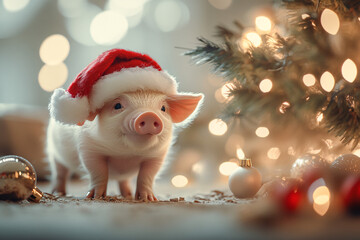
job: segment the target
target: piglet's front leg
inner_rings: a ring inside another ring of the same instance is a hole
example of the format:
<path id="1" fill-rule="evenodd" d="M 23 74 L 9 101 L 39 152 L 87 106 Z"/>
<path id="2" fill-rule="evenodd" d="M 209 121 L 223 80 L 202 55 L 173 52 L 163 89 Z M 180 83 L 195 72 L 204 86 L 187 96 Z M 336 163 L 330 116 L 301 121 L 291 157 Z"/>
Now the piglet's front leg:
<path id="1" fill-rule="evenodd" d="M 162 159 L 158 159 L 154 160 L 149 160 L 145 161 L 141 164 L 137 180 L 137 187 L 135 197 L 136 200 L 153 201 L 157 201 L 157 198 L 154 196 L 152 188 L 153 183 L 155 175 L 159 170 L 162 164 Z"/>
<path id="2" fill-rule="evenodd" d="M 82 154 L 81 157 L 85 167 L 87 170 L 90 176 L 90 190 L 87 195 L 86 197 L 89 198 L 98 198 L 105 197 L 106 195 L 107 186 L 108 178 L 108 164 L 105 156 L 100 155 L 92 153 L 90 154 Z"/>

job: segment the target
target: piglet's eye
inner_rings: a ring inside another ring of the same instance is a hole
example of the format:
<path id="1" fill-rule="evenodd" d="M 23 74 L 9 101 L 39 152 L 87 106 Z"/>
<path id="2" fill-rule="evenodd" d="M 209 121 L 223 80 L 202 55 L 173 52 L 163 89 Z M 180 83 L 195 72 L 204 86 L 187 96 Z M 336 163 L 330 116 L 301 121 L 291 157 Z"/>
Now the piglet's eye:
<path id="1" fill-rule="evenodd" d="M 166 110 L 165 106 L 163 105 L 161 109 L 161 111 L 165 112 Z"/>
<path id="2" fill-rule="evenodd" d="M 114 109 L 117 110 L 124 108 L 123 107 L 121 103 L 117 103 L 114 105 Z"/>

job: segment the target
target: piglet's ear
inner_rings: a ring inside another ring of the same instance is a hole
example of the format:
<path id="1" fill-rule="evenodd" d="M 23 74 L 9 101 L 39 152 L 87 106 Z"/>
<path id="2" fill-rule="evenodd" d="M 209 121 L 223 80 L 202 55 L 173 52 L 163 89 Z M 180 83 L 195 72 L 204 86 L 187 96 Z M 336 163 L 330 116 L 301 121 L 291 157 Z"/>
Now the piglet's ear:
<path id="1" fill-rule="evenodd" d="M 166 100 L 169 106 L 169 113 L 174 123 L 178 123 L 182 122 L 192 114 L 196 109 L 200 101 L 203 97 L 204 96 L 200 94 L 198 95 L 192 95 L 188 94 L 190 95 L 176 95 L 168 96 Z"/>

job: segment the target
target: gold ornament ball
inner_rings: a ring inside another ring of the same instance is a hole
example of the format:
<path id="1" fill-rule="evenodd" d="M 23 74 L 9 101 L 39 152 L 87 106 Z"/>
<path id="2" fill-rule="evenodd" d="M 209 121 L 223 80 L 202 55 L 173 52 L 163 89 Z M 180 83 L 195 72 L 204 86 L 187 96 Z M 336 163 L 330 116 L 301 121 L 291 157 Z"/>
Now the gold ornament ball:
<path id="1" fill-rule="evenodd" d="M 261 186 L 262 182 L 262 177 L 260 173 L 257 169 L 252 167 L 251 159 L 244 159 L 240 160 L 240 164 L 239 168 L 234 171 L 230 176 L 228 181 L 229 187 L 234 196 L 238 198 L 251 198 L 257 193 Z"/>
<path id="2" fill-rule="evenodd" d="M 36 186 L 37 178 L 36 173 L 33 167 L 30 162 L 23 158 L 15 155 L 8 156 L 0 157 L 0 200 L 5 200 L 18 201 L 26 199 L 30 201 L 39 202 L 42 197 L 42 193 Z"/>

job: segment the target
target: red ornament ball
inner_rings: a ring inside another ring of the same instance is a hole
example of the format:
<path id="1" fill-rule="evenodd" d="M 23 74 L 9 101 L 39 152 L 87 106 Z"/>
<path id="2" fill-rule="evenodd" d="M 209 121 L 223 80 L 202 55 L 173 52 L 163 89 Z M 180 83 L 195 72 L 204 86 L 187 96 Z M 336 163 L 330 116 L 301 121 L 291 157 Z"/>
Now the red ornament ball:
<path id="1" fill-rule="evenodd" d="M 341 194 L 343 197 L 343 203 L 346 210 L 349 214 L 354 215 L 360 215 L 360 176 L 351 176 L 346 179 L 343 184 L 341 190 Z"/>

